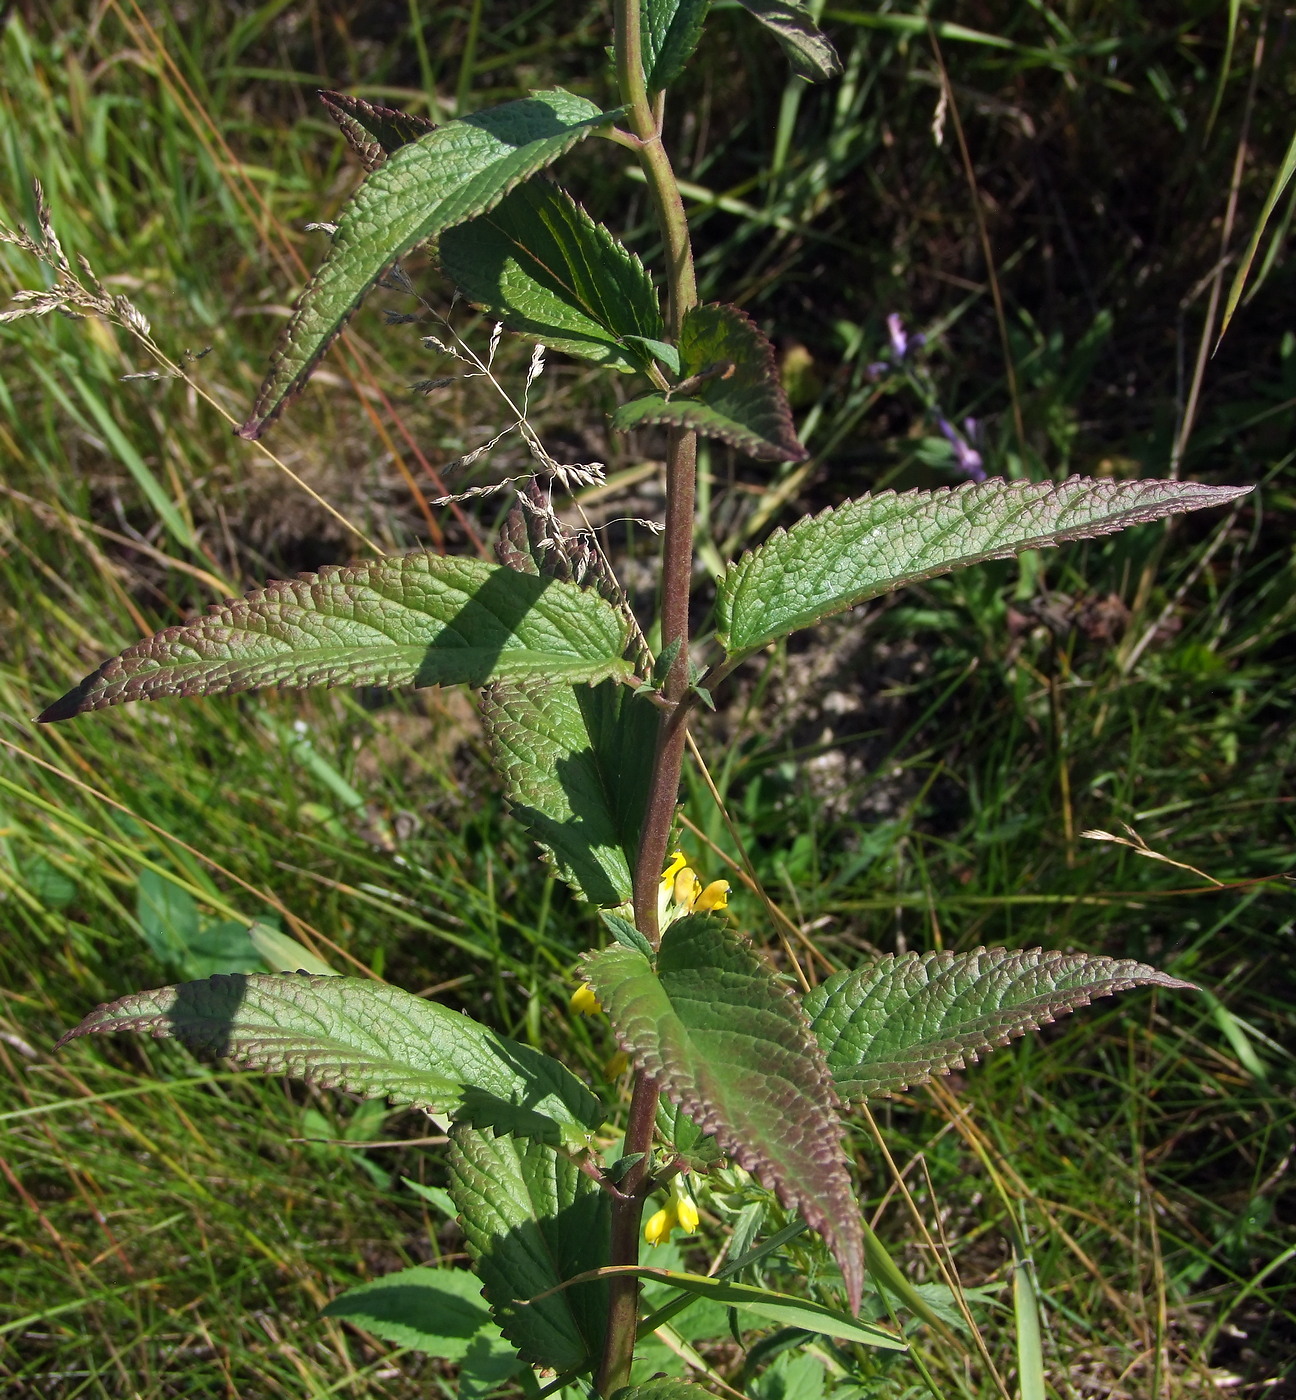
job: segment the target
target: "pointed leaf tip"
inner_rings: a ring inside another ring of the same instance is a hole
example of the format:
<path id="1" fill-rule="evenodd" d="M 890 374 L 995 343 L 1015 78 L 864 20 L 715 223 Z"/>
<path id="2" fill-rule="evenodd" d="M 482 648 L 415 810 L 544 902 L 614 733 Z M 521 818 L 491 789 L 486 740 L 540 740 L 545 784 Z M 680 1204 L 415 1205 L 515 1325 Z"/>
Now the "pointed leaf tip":
<path id="1" fill-rule="evenodd" d="M 303 291 L 275 351 L 252 413 L 237 431 L 240 437 L 255 440 L 304 386 L 315 367 L 374 283 L 393 262 L 427 239 L 493 208 L 511 189 L 551 163 L 614 114 L 606 114 L 584 99 L 556 88 L 481 111 L 428 131 L 382 158 L 340 214 L 328 256 Z M 356 118 L 361 134 L 343 126 L 375 162 L 379 156 L 367 143 L 374 133 Z"/>
<path id="2" fill-rule="evenodd" d="M 390 985 L 357 978 L 293 974 L 223 975 L 129 995 L 102 1005 L 59 1039 L 58 1048 L 84 1036 L 130 1031 L 179 1040 L 195 1052 L 227 1057 L 246 1068 L 297 1077 L 324 1088 L 338 1088 L 368 1097 L 380 1097 L 495 1130 L 534 1138 L 559 1146 L 583 1148 L 604 1117 L 598 1101 L 565 1066 L 530 1047 L 513 1042 L 468 1017 Z"/>
<path id="3" fill-rule="evenodd" d="M 729 565 L 717 594 L 717 635 L 729 654 L 743 654 L 859 603 L 914 582 L 988 560 L 1009 557 L 1024 550 L 1100 536 L 1181 512 L 1229 504 L 1253 488 L 1153 480 L 1123 482 L 1072 477 L 1060 483 L 992 480 L 955 487 L 866 496 L 802 519 Z"/>
<path id="4" fill-rule="evenodd" d="M 831 977 L 805 997 L 804 1005 L 842 1097 L 850 1103 L 900 1090 L 956 1068 L 1096 998 L 1143 985 L 1194 991 L 1195 985 L 1133 960 L 1032 949 L 981 948 L 963 953 L 937 952 L 885 956 L 864 968 Z"/>
<path id="5" fill-rule="evenodd" d="M 321 90 L 318 96 L 368 173 L 377 169 L 392 152 L 435 129 L 436 124 L 429 119 L 371 103 L 336 91 Z"/>
<path id="6" fill-rule="evenodd" d="M 264 686 L 481 684 L 507 676 L 543 676 L 590 682 L 623 673 L 627 623 L 613 606 L 595 592 L 559 580 L 528 575 L 480 560 L 431 555 L 420 549 L 400 558 L 386 558 L 351 566 L 329 566 L 290 582 L 277 582 L 216 607 L 192 623 L 163 630 L 109 660 L 39 716 L 46 723 L 133 700 L 231 693 Z"/>
<path id="7" fill-rule="evenodd" d="M 713 1133 L 724 1151 L 775 1189 L 788 1208 L 800 1208 L 808 1223 L 823 1235 L 841 1266 L 852 1311 L 857 1313 L 863 1288 L 864 1252 L 860 1215 L 842 1143 L 843 1130 L 828 1068 L 791 989 L 775 975 L 748 941 L 717 918 L 691 915 L 670 925 L 662 936 L 656 969 L 634 948 L 617 945 L 586 957 L 584 970 L 625 1052 L 703 1132 Z"/>
<path id="8" fill-rule="evenodd" d="M 752 320 L 735 306 L 715 304 L 692 308 L 685 319 L 679 347 L 681 383 L 668 393 L 652 392 L 622 405 L 611 418 L 613 428 L 624 431 L 647 424 L 685 427 L 726 442 L 758 460 L 805 461 L 809 455 L 797 436 L 790 408 L 779 377 L 773 346 Z"/>

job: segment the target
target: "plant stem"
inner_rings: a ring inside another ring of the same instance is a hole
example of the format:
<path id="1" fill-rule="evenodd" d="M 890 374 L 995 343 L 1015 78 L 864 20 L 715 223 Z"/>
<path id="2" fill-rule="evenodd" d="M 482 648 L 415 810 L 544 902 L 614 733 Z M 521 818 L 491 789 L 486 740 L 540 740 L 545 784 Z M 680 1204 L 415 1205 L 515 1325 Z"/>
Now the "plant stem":
<path id="1" fill-rule="evenodd" d="M 692 571 L 696 470 L 696 434 L 672 429 L 667 447 L 667 496 L 661 591 L 662 647 L 679 646 L 662 690 L 670 707 L 661 715 L 649 797 L 641 830 L 633 893 L 636 925 L 654 947 L 659 942 L 658 887 L 676 809 L 688 714 L 679 704 L 688 687 L 689 597 Z M 649 102 L 643 65 L 640 0 L 614 0 L 616 73 L 621 98 L 647 184 L 666 254 L 668 335 L 678 344 L 687 312 L 697 304 L 696 277 L 687 220 L 680 191 L 661 136 L 662 99 L 659 93 L 656 109 Z M 610 1265 L 637 1264 L 643 1203 L 652 1186 L 651 1155 L 658 1100 L 658 1089 L 643 1073 L 636 1074 L 623 1154 L 644 1154 L 621 1182 L 622 1199 L 613 1198 Z M 632 1277 L 610 1279 L 607 1334 L 596 1383 L 604 1398 L 629 1383 L 635 1343 L 639 1287 Z"/>
<path id="2" fill-rule="evenodd" d="M 610 1264 L 637 1264 L 639 1256 L 639 1235 L 644 1199 L 650 1184 L 650 1153 L 659 1095 L 654 1085 L 642 1074 L 636 1074 L 625 1141 L 626 1154 L 641 1150 L 645 1155 L 630 1168 L 621 1184 L 622 1198 L 612 1197 Z M 607 1397 L 629 1383 L 637 1330 L 639 1286 L 633 1277 L 614 1277 L 609 1280 L 609 1301 L 606 1337 L 597 1380 L 600 1395 Z"/>

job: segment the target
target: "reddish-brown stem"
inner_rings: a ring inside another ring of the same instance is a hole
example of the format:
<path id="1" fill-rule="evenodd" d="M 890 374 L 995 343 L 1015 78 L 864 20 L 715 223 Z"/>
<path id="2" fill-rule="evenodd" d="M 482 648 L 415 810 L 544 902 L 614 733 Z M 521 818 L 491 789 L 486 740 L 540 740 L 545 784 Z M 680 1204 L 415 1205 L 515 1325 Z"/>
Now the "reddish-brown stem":
<path id="1" fill-rule="evenodd" d="M 688 687 L 689 599 L 693 558 L 696 458 L 696 435 L 689 431 L 671 430 L 667 452 L 667 495 L 661 595 L 662 649 L 677 648 L 662 690 L 669 707 L 661 713 L 649 797 L 642 828 L 633 885 L 636 926 L 655 947 L 659 939 L 658 890 L 676 807 L 689 708 L 679 704 Z M 697 303 L 696 279 L 687 221 L 679 188 L 660 134 L 664 106 L 660 93 L 655 107 L 648 101 L 641 49 L 640 0 L 615 0 L 616 71 L 627 126 L 633 135 L 666 252 L 667 322 L 670 335 L 678 344 L 686 315 Z M 621 1183 L 622 1199 L 613 1198 L 610 1265 L 637 1264 L 643 1202 L 652 1185 L 651 1156 L 658 1098 L 657 1087 L 641 1072 L 636 1075 L 623 1151 L 625 1155 L 643 1154 Z M 611 1278 L 607 1333 L 597 1384 L 605 1398 L 629 1382 L 638 1316 L 638 1282 L 632 1277 Z"/>
<path id="2" fill-rule="evenodd" d="M 638 1263 L 639 1235 L 644 1200 L 651 1185 L 650 1154 L 658 1101 L 658 1090 L 645 1075 L 636 1076 L 625 1140 L 625 1154 L 642 1151 L 644 1155 L 628 1171 L 620 1184 L 621 1199 L 614 1197 L 611 1204 L 610 1264 Z M 609 1302 L 607 1334 L 597 1382 L 600 1394 L 606 1397 L 628 1383 L 633 1357 L 638 1317 L 639 1282 L 633 1277 L 609 1278 Z"/>

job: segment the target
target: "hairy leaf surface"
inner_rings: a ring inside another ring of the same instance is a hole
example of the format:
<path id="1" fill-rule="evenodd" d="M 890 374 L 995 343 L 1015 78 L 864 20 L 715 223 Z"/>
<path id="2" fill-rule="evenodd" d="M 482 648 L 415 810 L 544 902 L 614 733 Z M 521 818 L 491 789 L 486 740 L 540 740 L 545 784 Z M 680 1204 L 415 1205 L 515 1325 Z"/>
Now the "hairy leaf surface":
<path id="1" fill-rule="evenodd" d="M 599 1358 L 606 1325 L 607 1284 L 600 1281 L 577 1284 L 532 1304 L 526 1301 L 606 1262 L 609 1246 L 609 1197 L 569 1160 L 538 1144 L 525 1144 L 508 1137 L 496 1138 L 463 1125 L 452 1129 L 449 1159 L 451 1190 L 487 1301 L 501 1330 L 528 1362 L 565 1370 Z"/>
<path id="2" fill-rule="evenodd" d="M 475 1359 L 491 1357 L 497 1385 L 521 1368 L 521 1362 L 492 1319 L 478 1279 L 468 1270 L 414 1266 L 349 1289 L 324 1307 L 321 1316 L 343 1318 L 387 1341 L 460 1364 L 472 1354 Z"/>
<path id="3" fill-rule="evenodd" d="M 885 956 L 864 969 L 834 975 L 807 995 L 803 1003 L 843 1099 L 854 1101 L 904 1088 L 955 1068 L 1091 1000 L 1139 985 L 1192 990 L 1194 985 L 1131 960 L 1030 949 L 982 948 L 963 953 L 935 952 Z"/>
<path id="4" fill-rule="evenodd" d="M 666 89 L 682 71 L 695 50 L 704 26 L 710 0 L 644 0 L 641 11 L 642 58 L 649 95 Z"/>
<path id="5" fill-rule="evenodd" d="M 619 683 L 610 680 L 595 687 L 567 685 L 538 679 L 496 683 L 483 697 L 483 719 L 496 753 L 496 767 L 505 775 L 510 809 L 547 853 L 557 873 L 581 896 L 595 905 L 618 905 L 630 899 L 639 835 L 650 780 L 657 723 L 657 710 Z"/>
<path id="6" fill-rule="evenodd" d="M 772 345 L 755 324 L 739 309 L 724 304 L 692 308 L 686 315 L 679 344 L 681 388 L 668 394 L 655 391 L 622 405 L 612 416 L 612 427 L 623 431 L 651 423 L 682 427 L 728 442 L 756 459 L 804 461 L 809 455 L 797 438 L 786 396 L 779 378 Z"/>
<path id="7" fill-rule="evenodd" d="M 557 88 L 452 121 L 397 149 L 370 174 L 340 215 L 328 256 L 305 290 L 275 352 L 252 414 L 238 431 L 245 438 L 256 439 L 306 381 L 314 367 L 374 282 L 395 260 L 426 239 L 492 208 L 515 186 L 552 162 L 609 118 L 587 101 Z"/>
<path id="8" fill-rule="evenodd" d="M 608 1015 L 622 1048 L 704 1132 L 713 1133 L 722 1149 L 776 1190 L 788 1207 L 799 1207 L 808 1222 L 825 1236 L 841 1266 L 853 1312 L 858 1310 L 863 1280 L 863 1244 L 859 1213 L 841 1141 L 842 1128 L 827 1066 L 796 1001 L 746 939 L 715 918 L 692 915 L 669 925 L 662 937 L 655 971 L 643 954 L 620 944 L 586 956 L 584 973 Z"/>
<path id="9" fill-rule="evenodd" d="M 733 563 L 721 581 L 717 597 L 718 637 L 730 655 L 745 653 L 860 602 L 910 583 L 969 565 L 1059 543 L 1106 534 L 1172 514 L 1231 502 L 1251 489 L 1169 481 L 1120 482 L 1073 477 L 1060 484 L 992 480 L 932 491 L 888 492 L 855 500 L 800 521 Z"/>
<path id="10" fill-rule="evenodd" d="M 653 358 L 644 341 L 658 342 L 664 333 L 657 294 L 643 265 L 602 225 L 596 223 L 560 189 L 542 178 L 514 188 L 493 210 L 443 232 L 438 249 L 442 267 L 470 299 L 504 321 L 514 331 L 540 339 L 549 347 L 625 371 L 646 368 Z M 435 129 L 431 121 L 336 93 L 324 93 L 323 100 L 367 170 L 372 172 L 393 152 Z"/>
<path id="11" fill-rule="evenodd" d="M 544 342 L 549 347 L 624 371 L 645 370 L 652 357 L 634 338 L 660 339 L 664 332 L 657 292 L 643 265 L 603 225 L 595 223 L 562 189 L 539 177 L 511 192 L 492 211 L 443 232 L 438 246 L 442 268 L 470 299 L 502 320 L 510 329 Z"/>
<path id="12" fill-rule="evenodd" d="M 319 96 L 367 172 L 371 173 L 378 168 L 392 151 L 419 139 L 436 128 L 436 124 L 429 119 L 367 102 L 363 99 L 332 91 L 322 91 Z"/>
<path id="13" fill-rule="evenodd" d="M 775 36 L 795 73 L 810 82 L 822 81 L 841 74 L 842 64 L 833 45 L 815 23 L 809 8 L 797 0 L 739 0 L 740 4 Z"/>
<path id="14" fill-rule="evenodd" d="M 416 553 L 344 567 L 331 566 L 289 582 L 278 582 L 212 609 L 196 622 L 158 632 L 110 660 L 39 716 L 51 722 L 131 700 L 234 692 L 269 685 L 296 687 L 343 684 L 412 685 L 464 682 L 479 685 L 499 677 L 537 674 L 591 682 L 629 670 L 622 660 L 628 626 L 614 607 L 595 593 L 554 579 L 529 576 L 479 560 Z"/>
<path id="15" fill-rule="evenodd" d="M 59 1040 L 59 1047 L 81 1036 L 131 1031 L 178 1039 L 192 1050 L 228 1057 L 247 1068 L 297 1077 L 320 1086 L 388 1099 L 442 1116 L 455 1116 L 480 1127 L 532 1136 L 549 1143 L 582 1147 L 604 1118 L 600 1104 L 581 1082 L 558 1061 L 502 1036 L 466 1016 L 392 986 L 363 979 L 295 973 L 286 975 L 225 975 L 131 995 L 99 1007 Z"/>

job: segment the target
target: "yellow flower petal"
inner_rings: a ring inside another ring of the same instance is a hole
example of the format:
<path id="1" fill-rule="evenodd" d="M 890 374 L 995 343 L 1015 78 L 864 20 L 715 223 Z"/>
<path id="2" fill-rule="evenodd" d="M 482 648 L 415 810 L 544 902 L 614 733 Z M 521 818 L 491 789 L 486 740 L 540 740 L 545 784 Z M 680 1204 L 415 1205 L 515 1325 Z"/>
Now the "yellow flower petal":
<path id="1" fill-rule="evenodd" d="M 677 850 L 671 854 L 669 865 L 663 873 L 661 881 L 663 889 L 669 892 L 674 886 L 675 877 L 686 865 L 686 859 L 682 851 Z"/>
<path id="2" fill-rule="evenodd" d="M 616 1081 L 629 1067 L 629 1059 L 625 1052 L 617 1051 L 608 1061 L 604 1069 L 604 1078 L 609 1082 Z"/>
<path id="3" fill-rule="evenodd" d="M 579 1015 L 590 1015 L 599 1013 L 602 1009 L 592 989 L 587 985 L 582 985 L 572 995 L 569 1002 L 569 1009 Z"/>
<path id="4" fill-rule="evenodd" d="M 686 909 L 691 909 L 695 900 L 701 892 L 701 883 L 692 867 L 684 866 L 675 876 L 672 898 L 676 906 Z"/>
<path id="5" fill-rule="evenodd" d="M 723 880 L 716 880 L 707 885 L 696 897 L 691 906 L 692 912 L 703 913 L 726 909 L 728 902 L 728 896 L 731 888 L 728 882 Z"/>
<path id="6" fill-rule="evenodd" d="M 696 1232 L 699 1224 L 699 1214 L 696 1206 L 692 1199 L 687 1196 L 681 1195 L 676 1201 L 676 1209 L 679 1227 L 687 1234 L 692 1234 Z"/>
<path id="7" fill-rule="evenodd" d="M 673 1207 L 668 1207 L 657 1211 L 647 1222 L 644 1228 L 644 1235 L 648 1243 L 656 1245 L 668 1241 L 676 1218 Z"/>

